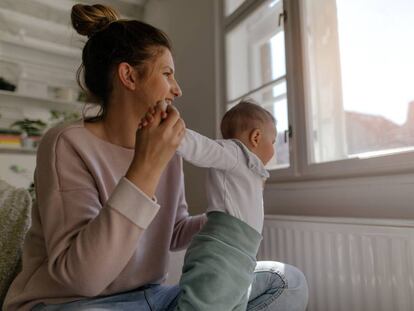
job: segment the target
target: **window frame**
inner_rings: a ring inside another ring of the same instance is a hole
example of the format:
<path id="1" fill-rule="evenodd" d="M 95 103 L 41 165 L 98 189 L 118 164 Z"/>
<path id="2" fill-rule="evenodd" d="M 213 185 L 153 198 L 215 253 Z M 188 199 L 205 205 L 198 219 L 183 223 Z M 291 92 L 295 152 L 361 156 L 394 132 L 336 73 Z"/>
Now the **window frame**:
<path id="1" fill-rule="evenodd" d="M 223 60 L 220 60 L 223 66 L 223 74 L 222 79 L 224 87 L 222 103 L 222 111 L 225 112 L 228 104 L 237 102 L 242 98 L 266 88 L 280 83 L 285 81 L 288 86 L 287 79 L 287 67 L 286 70 L 286 74 L 282 76 L 267 82 L 262 85 L 251 90 L 241 96 L 230 99 L 228 95 L 228 88 L 226 70 L 226 34 L 230 32 L 247 18 L 252 13 L 268 0 L 247 0 L 230 15 L 226 17 L 224 10 L 224 3 L 223 6 L 223 10 L 221 15 L 223 20 L 223 30 L 221 38 Z M 286 178 L 293 175 L 294 172 L 291 159 L 288 167 L 276 169 L 277 175 Z M 288 90 L 286 90 L 286 98 L 288 101 Z M 289 156 L 291 156 L 292 152 L 289 152 Z M 288 124 L 291 124 L 290 120 Z"/>
<path id="2" fill-rule="evenodd" d="M 301 18 L 303 11 L 300 0 L 283 0 L 283 8 L 285 15 L 283 20 L 284 24 L 286 67 L 287 97 L 288 105 L 288 120 L 293 132 L 289 140 L 289 150 L 290 167 L 271 170 L 269 181 L 274 183 L 326 179 L 340 179 L 354 177 L 365 177 L 404 174 L 414 172 L 414 151 L 407 151 L 367 158 L 352 158 L 311 164 L 312 152 L 309 142 L 311 133 L 308 129 L 307 110 L 310 105 L 310 99 L 306 97 L 305 85 L 304 64 L 305 60 L 303 56 L 304 50 L 302 43 L 302 31 Z M 226 18 L 222 9 L 223 26 L 222 39 L 222 66 L 226 68 L 226 49 L 225 45 L 226 35 L 229 32 L 263 4 L 267 0 L 246 0 L 239 8 Z M 222 110 L 226 111 L 227 99 L 227 80 L 224 68 L 222 79 L 224 87 L 224 92 Z"/>

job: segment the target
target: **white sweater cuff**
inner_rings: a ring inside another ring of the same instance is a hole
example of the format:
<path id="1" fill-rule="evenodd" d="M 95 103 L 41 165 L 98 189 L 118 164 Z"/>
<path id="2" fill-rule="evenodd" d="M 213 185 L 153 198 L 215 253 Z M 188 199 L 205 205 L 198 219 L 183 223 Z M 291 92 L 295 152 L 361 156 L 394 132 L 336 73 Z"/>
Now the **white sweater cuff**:
<path id="1" fill-rule="evenodd" d="M 141 228 L 146 229 L 157 213 L 160 207 L 155 198 L 153 200 L 149 197 L 131 182 L 127 178 L 123 177 L 115 188 L 108 201 L 107 205 L 116 210 L 132 221 L 134 223 Z"/>

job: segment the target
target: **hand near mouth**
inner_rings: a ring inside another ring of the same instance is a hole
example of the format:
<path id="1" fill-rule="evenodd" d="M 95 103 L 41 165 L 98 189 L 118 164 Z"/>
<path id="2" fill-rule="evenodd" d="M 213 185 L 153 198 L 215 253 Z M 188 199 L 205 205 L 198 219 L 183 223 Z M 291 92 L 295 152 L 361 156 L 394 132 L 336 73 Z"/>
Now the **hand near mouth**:
<path id="1" fill-rule="evenodd" d="M 166 111 L 162 111 L 160 104 L 155 107 L 150 109 L 146 115 L 141 121 L 140 126 L 136 133 L 135 150 L 133 160 L 127 172 L 126 177 L 141 189 L 145 193 L 151 197 L 153 196 L 160 177 L 165 167 L 175 153 L 185 134 L 185 124 L 176 108 L 171 105 L 167 105 Z"/>
<path id="2" fill-rule="evenodd" d="M 151 125 L 155 122 L 158 126 L 165 118 L 166 120 L 167 116 L 168 105 L 165 100 L 157 103 L 156 107 L 151 107 L 146 114 L 141 120 L 138 126 L 138 129 L 141 129 Z"/>

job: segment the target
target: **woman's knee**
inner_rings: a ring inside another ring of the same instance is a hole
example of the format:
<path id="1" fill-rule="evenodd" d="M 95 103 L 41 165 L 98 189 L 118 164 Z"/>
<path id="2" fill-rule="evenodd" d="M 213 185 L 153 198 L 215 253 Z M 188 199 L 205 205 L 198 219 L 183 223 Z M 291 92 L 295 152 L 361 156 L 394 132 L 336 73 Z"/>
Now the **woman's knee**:
<path id="1" fill-rule="evenodd" d="M 287 280 L 288 284 L 288 288 L 293 289 L 302 289 L 307 291 L 307 283 L 306 278 L 303 272 L 296 267 L 288 264 L 285 264 L 284 273 L 285 271 L 285 276 Z"/>
<path id="2" fill-rule="evenodd" d="M 287 281 L 287 287 L 283 293 L 286 299 L 287 305 L 290 305 L 291 309 L 288 310 L 305 310 L 308 303 L 309 294 L 308 289 L 306 278 L 304 274 L 301 270 L 294 266 L 285 263 L 284 267 L 284 271 L 285 277 Z"/>
<path id="3" fill-rule="evenodd" d="M 307 287 L 306 279 L 302 271 L 296 267 L 292 265 L 279 262 L 275 261 L 258 261 L 255 269 L 255 273 L 260 272 L 275 272 L 280 275 L 285 279 L 287 283 L 289 288 L 300 288 Z"/>
<path id="4" fill-rule="evenodd" d="M 308 300 L 308 287 L 305 275 L 301 270 L 296 267 L 292 265 L 274 261 L 259 261 L 257 263 L 255 272 L 266 271 L 275 273 L 273 279 L 274 281 L 280 283 L 275 286 L 281 286 L 280 282 L 282 278 L 283 282 L 285 282 L 283 290 L 280 294 L 283 297 L 279 297 L 281 303 L 283 306 L 282 300 L 288 305 L 293 304 L 298 308 L 292 308 L 292 310 L 305 310 Z"/>

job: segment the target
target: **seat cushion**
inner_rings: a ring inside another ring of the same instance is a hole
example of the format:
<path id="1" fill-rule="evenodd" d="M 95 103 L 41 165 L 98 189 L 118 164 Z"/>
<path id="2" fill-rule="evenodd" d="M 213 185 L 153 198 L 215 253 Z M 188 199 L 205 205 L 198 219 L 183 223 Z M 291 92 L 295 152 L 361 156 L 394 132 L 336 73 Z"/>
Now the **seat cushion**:
<path id="1" fill-rule="evenodd" d="M 20 188 L 16 188 L 1 180 L 0 181 L 0 268 L 0 305 L 2 304 L 8 289 L 13 279 L 20 269 L 20 262 L 23 242 L 26 233 L 30 225 L 30 217 L 32 201 L 30 194 L 27 190 Z"/>

